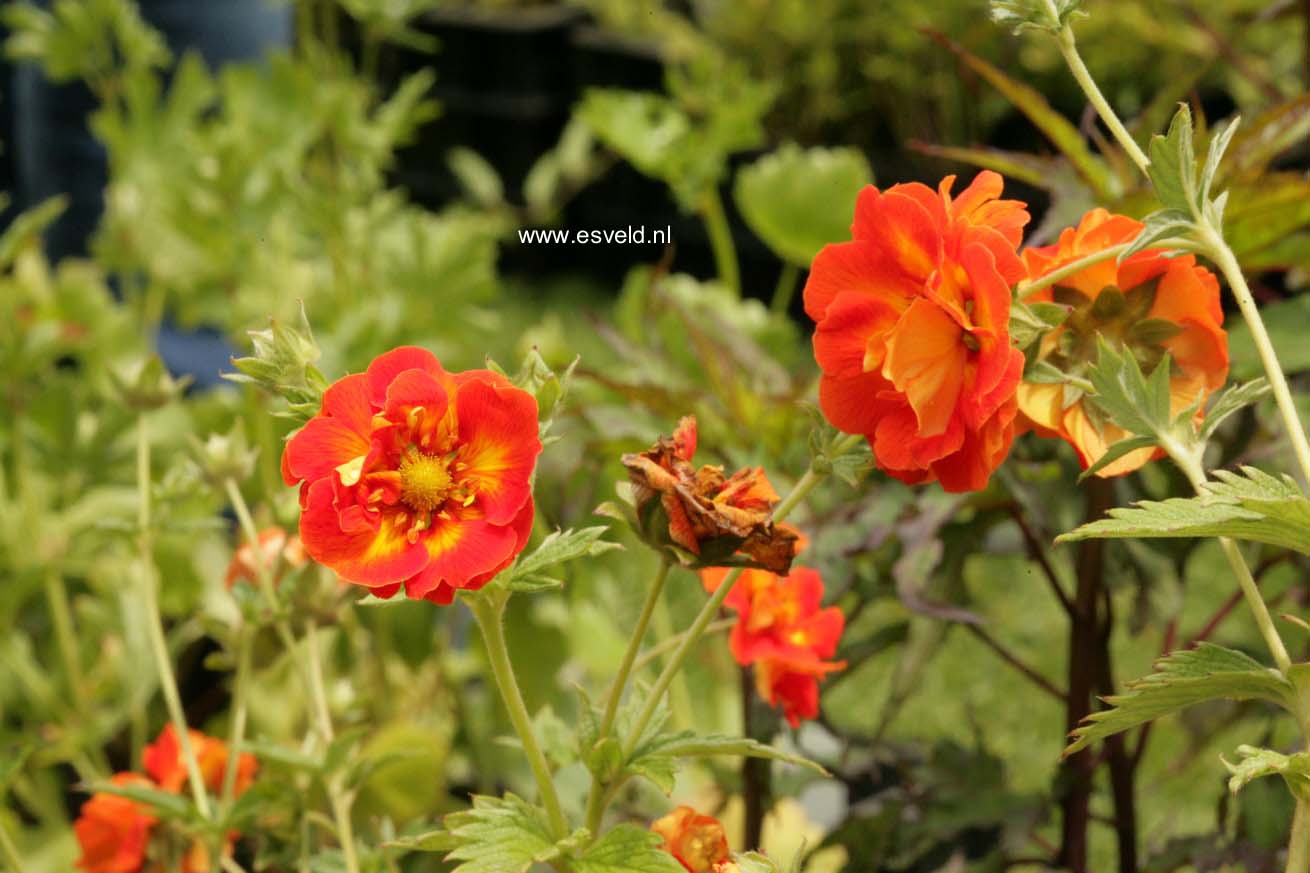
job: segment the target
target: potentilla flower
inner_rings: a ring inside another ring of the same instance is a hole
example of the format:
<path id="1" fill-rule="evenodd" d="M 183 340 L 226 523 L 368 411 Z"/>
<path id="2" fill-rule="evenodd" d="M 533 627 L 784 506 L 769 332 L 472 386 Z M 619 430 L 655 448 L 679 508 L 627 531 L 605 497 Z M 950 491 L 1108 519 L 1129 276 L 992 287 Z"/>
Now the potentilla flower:
<path id="1" fill-rule="evenodd" d="M 1176 415 L 1222 387 L 1228 375 L 1228 348 L 1216 276 L 1198 265 L 1192 255 L 1167 256 L 1160 250 L 1144 250 L 1121 262 L 1109 257 L 1033 294 L 1028 300 L 1061 303 L 1070 310 L 1062 324 L 1043 337 L 1037 351 L 1037 359 L 1078 380 L 1097 360 L 1099 339 L 1120 350 L 1132 353 L 1147 376 L 1169 354 L 1172 413 Z M 1097 461 L 1111 444 L 1130 435 L 1104 417 L 1075 384 L 1023 382 L 1018 389 L 1021 424 L 1044 435 L 1063 438 L 1076 448 L 1084 468 Z M 1029 278 L 1038 278 L 1073 261 L 1135 238 L 1144 226 L 1134 219 L 1095 208 L 1084 216 L 1077 228 L 1066 228 L 1055 245 L 1024 250 L 1023 257 Z M 1100 476 L 1123 475 L 1164 453 L 1147 448 L 1132 452 L 1097 471 Z"/>
<path id="2" fill-rule="evenodd" d="M 1014 436 L 1015 392 L 1023 370 L 1023 355 L 1011 346 L 1008 328 L 1012 286 L 1025 274 L 1016 250 L 1029 217 L 1022 202 L 999 199 L 1004 181 L 998 174 L 985 170 L 959 195 L 952 198 L 953 175 L 943 179 L 937 192 L 917 183 L 895 185 L 885 191 L 869 186 L 858 197 L 850 242 L 828 245 L 815 257 L 804 293 L 806 311 L 817 324 L 813 340 L 816 358 L 822 370 L 819 405 L 830 422 L 844 432 L 865 435 L 882 470 L 911 484 L 939 480 L 947 491 L 981 490 L 1008 452 Z"/>
<path id="3" fill-rule="evenodd" d="M 759 695 L 773 707 L 781 708 L 792 727 L 798 727 L 801 720 L 815 718 L 819 711 L 819 683 L 829 674 L 846 668 L 845 661 L 828 661 L 835 653 L 844 628 L 845 616 L 838 607 L 822 608 L 823 584 L 820 574 L 811 568 L 796 567 L 785 578 L 760 570 L 745 570 L 723 602 L 739 614 L 730 636 L 730 647 L 735 659 L 743 666 L 753 666 Z M 701 573 L 704 586 L 713 592 L 721 584 L 727 571 L 707 570 Z"/>
<path id="4" fill-rule="evenodd" d="M 680 806 L 652 824 L 651 830 L 664 839 L 663 849 L 672 855 L 691 873 L 714 873 L 718 865 L 729 860 L 730 854 L 725 832 L 722 824 L 712 817 L 700 814 L 690 807 Z"/>
<path id="5" fill-rule="evenodd" d="M 780 500 L 761 468 L 743 468 L 727 477 L 722 467 L 707 465 L 697 468 L 691 462 L 697 443 L 696 419 L 684 416 L 672 437 L 661 437 L 651 449 L 643 453 L 622 455 L 634 488 L 641 525 L 658 543 L 670 543 L 696 557 L 696 566 L 719 566 L 727 564 L 748 564 L 786 573 L 796 553 L 798 533 L 793 527 L 772 522 L 772 509 Z"/>
<path id="6" fill-rule="evenodd" d="M 156 785 L 166 791 L 179 792 L 183 790 L 188 777 L 177 733 L 171 723 L 164 727 L 157 739 L 143 750 L 143 764 L 146 772 Z M 194 730 L 188 730 L 188 736 L 207 790 L 216 794 L 221 791 L 228 763 L 229 753 L 227 744 L 223 741 Z M 239 797 L 252 783 L 258 768 L 257 758 L 248 753 L 242 753 L 238 759 L 233 793 Z"/>
<path id="7" fill-rule="evenodd" d="M 308 554 L 349 581 L 371 588 L 376 595 L 389 598 L 403 585 L 408 596 L 448 604 L 459 589 L 478 590 L 509 564 L 526 544 L 533 522 L 532 475 L 540 449 L 536 399 L 501 375 L 482 369 L 448 374 L 431 352 L 404 346 L 374 359 L 365 373 L 346 376 L 326 389 L 321 411 L 288 441 L 281 466 L 287 484 L 302 483 L 300 535 Z"/>
<path id="8" fill-rule="evenodd" d="M 260 562 L 267 571 L 274 575 L 275 582 L 278 571 L 285 568 L 296 569 L 303 567 L 308 561 L 301 539 L 295 534 L 290 536 L 280 527 L 272 526 L 259 531 L 258 538 L 260 554 L 257 561 L 255 550 L 249 542 L 244 542 L 237 548 L 229 565 L 224 582 L 229 588 L 242 579 L 253 585 L 257 582 Z"/>
<path id="9" fill-rule="evenodd" d="M 151 833 L 157 821 L 146 806 L 128 798 L 108 793 L 96 793 L 84 803 L 74 826 L 74 832 L 82 852 L 75 866 L 87 873 L 139 873 L 143 868 Z M 137 785 L 153 787 L 148 779 L 135 773 L 118 773 L 110 781 L 117 786 Z"/>

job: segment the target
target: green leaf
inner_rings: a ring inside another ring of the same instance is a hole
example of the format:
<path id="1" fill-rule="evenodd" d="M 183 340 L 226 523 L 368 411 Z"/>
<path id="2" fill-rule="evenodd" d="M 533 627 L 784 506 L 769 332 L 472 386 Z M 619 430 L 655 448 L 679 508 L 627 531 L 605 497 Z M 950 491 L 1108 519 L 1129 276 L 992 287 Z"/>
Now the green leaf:
<path id="1" fill-rule="evenodd" d="M 643 828 L 630 824 L 620 824 L 606 833 L 595 843 L 586 849 L 580 857 L 570 862 L 570 868 L 576 873 L 685 873 L 684 868 L 672 855 L 662 850 L 663 838 Z"/>
<path id="2" fill-rule="evenodd" d="M 499 174 L 493 166 L 477 153 L 467 147 L 456 147 L 449 150 L 446 157 L 448 166 L 468 198 L 475 204 L 484 208 L 496 207 L 504 203 L 504 188 Z"/>
<path id="3" fill-rule="evenodd" d="M 628 772 L 649 779 L 667 794 L 673 790 L 679 759 L 724 756 L 752 757 L 775 760 L 808 768 L 822 775 L 829 775 L 823 767 L 801 756 L 789 753 L 749 738 L 724 735 L 697 735 L 692 730 L 655 736 L 638 745 L 626 766 Z"/>
<path id="4" fill-rule="evenodd" d="M 1243 745 L 1236 750 L 1240 760 L 1235 765 L 1220 757 L 1231 776 L 1228 785 L 1231 792 L 1235 794 L 1252 781 L 1265 776 L 1276 775 L 1282 776 L 1292 794 L 1302 801 L 1310 801 L 1310 753 L 1300 752 L 1289 756 L 1266 749 Z"/>
<path id="5" fill-rule="evenodd" d="M 1148 147 L 1150 162 L 1148 173 L 1160 202 L 1168 209 L 1177 210 L 1189 215 L 1199 214 L 1200 206 L 1197 190 L 1193 124 L 1190 109 L 1186 104 L 1181 104 L 1170 124 L 1167 134 L 1153 136 Z"/>
<path id="6" fill-rule="evenodd" d="M 1105 162 L 1092 152 L 1078 128 L 1053 108 L 1039 91 L 1008 76 L 997 67 L 970 52 L 962 46 L 938 33 L 930 32 L 930 36 L 959 56 L 964 63 L 995 88 L 1028 118 L 1070 162 L 1083 180 L 1093 189 L 1100 200 L 1113 199 L 1117 196 L 1112 176 Z"/>
<path id="7" fill-rule="evenodd" d="M 539 591 L 558 587 L 563 583 L 547 575 L 546 571 L 562 563 L 581 557 L 596 555 L 623 547 L 619 544 L 600 539 L 608 530 L 607 526 L 602 525 L 585 528 L 554 532 L 547 536 L 533 552 L 519 559 L 504 577 L 504 584 L 509 590 L 525 592 Z"/>
<path id="8" fill-rule="evenodd" d="M 733 855 L 733 860 L 743 873 L 783 873 L 781 867 L 772 859 L 762 854 L 755 852 L 746 853 Z"/>
<path id="9" fill-rule="evenodd" d="M 1117 256 L 1120 263 L 1138 252 L 1152 247 L 1163 240 L 1188 236 L 1195 229 L 1195 222 L 1190 214 L 1178 209 L 1164 209 L 1152 213 L 1145 217 L 1143 229 L 1125 250 Z"/>
<path id="10" fill-rule="evenodd" d="M 474 796 L 472 809 L 450 814 L 444 818 L 446 829 L 457 844 L 447 855 L 446 861 L 462 861 L 452 873 L 525 873 L 536 863 L 544 863 L 559 857 L 560 851 L 550 833 L 550 828 L 543 811 L 511 793 L 502 798 Z"/>
<path id="11" fill-rule="evenodd" d="M 852 148 L 801 148 L 791 142 L 738 171 L 734 187 L 734 197 L 742 216 L 753 232 L 784 260 L 801 267 L 807 267 L 821 248 L 827 244 L 850 239 L 850 220 L 859 191 L 873 182 L 873 174 L 862 153 Z"/>
<path id="12" fill-rule="evenodd" d="M 1206 159 L 1201 175 L 1199 196 L 1202 204 L 1209 203 L 1210 193 L 1222 159 L 1240 123 L 1240 117 L 1234 117 L 1216 128 L 1211 136 Z"/>
<path id="13" fill-rule="evenodd" d="M 1011 341 L 1017 348 L 1026 349 L 1047 333 L 1062 324 L 1070 313 L 1070 307 L 1054 303 L 1042 302 L 1027 303 L 1017 300 L 1012 304 L 1009 326 Z"/>
<path id="14" fill-rule="evenodd" d="M 1202 643 L 1195 649 L 1175 652 L 1157 663 L 1157 672 L 1129 684 L 1126 694 L 1105 698 L 1111 708 L 1091 714 L 1071 734 L 1073 741 L 1062 754 L 1068 756 L 1101 739 L 1196 704 L 1217 699 L 1241 700 L 1264 699 L 1287 708 L 1295 706 L 1295 690 L 1291 682 L 1243 653 L 1208 643 Z"/>
<path id="15" fill-rule="evenodd" d="M 461 843 L 460 838 L 442 828 L 416 835 L 401 837 L 382 843 L 383 848 L 388 848 L 421 852 L 448 852 L 458 847 Z"/>
<path id="16" fill-rule="evenodd" d="M 87 787 L 90 792 L 121 796 L 150 807 L 165 817 L 175 819 L 198 819 L 198 813 L 185 796 L 160 789 L 136 784 L 115 784 L 108 782 L 94 782 Z"/>
<path id="17" fill-rule="evenodd" d="M 1153 436 L 1135 436 L 1119 440 L 1109 446 L 1102 456 L 1084 470 L 1079 477 L 1080 482 L 1095 474 L 1130 453 L 1142 449 L 1155 447 L 1158 443 Z"/>
<path id="18" fill-rule="evenodd" d="M 1095 391 L 1091 398 L 1115 423 L 1136 435 L 1145 436 L 1159 436 L 1169 431 L 1171 424 L 1171 400 L 1169 392 L 1170 363 L 1167 355 L 1158 363 L 1149 380 L 1144 376 L 1134 354 L 1116 351 L 1102 337 L 1099 342 L 1097 365 L 1088 371 L 1087 376 Z"/>
<path id="19" fill-rule="evenodd" d="M 1202 441 L 1208 440 L 1223 421 L 1247 406 L 1259 401 L 1270 393 L 1270 387 L 1264 376 L 1245 383 L 1232 385 L 1216 396 L 1206 412 L 1204 421 L 1198 434 Z"/>
<path id="20" fill-rule="evenodd" d="M 262 760 L 309 772 L 318 773 L 323 770 L 323 764 L 321 760 L 315 757 L 281 745 L 269 742 L 247 740 L 242 745 L 242 750 L 253 754 Z"/>
<path id="21" fill-rule="evenodd" d="M 1276 477 L 1251 467 L 1243 467 L 1240 475 L 1230 471 L 1215 471 L 1215 478 L 1204 486 L 1204 493 L 1196 497 L 1140 502 L 1131 507 L 1111 509 L 1107 518 L 1084 525 L 1057 538 L 1057 543 L 1093 538 L 1127 538 L 1232 537 L 1281 547 L 1310 554 L 1310 502 L 1292 479 L 1285 475 Z"/>

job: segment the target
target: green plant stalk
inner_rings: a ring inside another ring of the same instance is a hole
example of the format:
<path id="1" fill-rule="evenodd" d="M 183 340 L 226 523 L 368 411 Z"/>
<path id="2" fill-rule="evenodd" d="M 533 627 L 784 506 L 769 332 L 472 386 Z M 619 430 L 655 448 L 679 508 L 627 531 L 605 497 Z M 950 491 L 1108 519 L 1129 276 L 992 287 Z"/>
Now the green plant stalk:
<path id="1" fill-rule="evenodd" d="M 175 730 L 196 807 L 206 820 L 211 816 L 209 800 L 190 736 L 167 646 L 158 599 L 159 580 L 154 567 L 151 533 L 151 466 L 149 432 L 145 412 L 138 415 L 137 438 L 137 482 L 139 501 L 138 521 L 140 555 L 148 637 L 166 707 Z"/>
<path id="2" fill-rule="evenodd" d="M 284 647 L 296 663 L 310 698 L 311 713 L 316 729 L 325 750 L 331 742 L 334 734 L 323 681 L 316 636 L 316 625 L 312 621 L 307 624 L 304 646 L 298 645 L 278 602 L 273 580 L 270 576 L 252 514 L 236 482 L 229 477 L 224 483 L 225 490 L 252 553 L 257 583 L 274 617 L 274 627 Z M 336 778 L 327 779 L 327 792 L 347 873 L 360 873 L 354 840 L 349 802 Z"/>
<path id="3" fill-rule="evenodd" d="M 597 742 L 609 736 L 615 720 L 619 704 L 653 616 L 657 609 L 671 566 L 670 560 L 662 558 L 616 674 L 609 689 L 597 734 Z M 598 777 L 593 775 L 588 797 L 586 816 L 586 825 L 593 834 L 598 833 L 604 811 L 602 801 L 604 786 Z"/>
<path id="4" fill-rule="evenodd" d="M 1206 223 L 1198 228 L 1205 255 L 1213 261 L 1225 278 L 1251 333 L 1262 363 L 1304 480 L 1310 484 L 1310 444 L 1296 409 L 1287 380 L 1258 308 L 1238 262 L 1230 247 L 1215 228 Z"/>
<path id="5" fill-rule="evenodd" d="M 1298 799 L 1293 821 L 1289 846 L 1289 855 L 1285 873 L 1310 873 L 1310 801 Z"/>
<path id="6" fill-rule="evenodd" d="M 225 812 L 229 810 L 235 795 L 235 784 L 239 768 L 240 752 L 244 740 L 247 718 L 248 693 L 253 637 L 251 629 L 242 626 L 238 632 L 236 670 L 232 694 L 232 722 L 229 735 L 228 756 L 222 784 L 220 808 Z"/>
<path id="7" fill-rule="evenodd" d="M 799 277 L 799 268 L 794 264 L 788 261 L 783 263 L 771 301 L 771 311 L 777 314 L 784 315 L 788 312 L 795 292 Z"/>
<path id="8" fill-rule="evenodd" d="M 84 677 L 77 648 L 75 631 L 69 599 L 63 576 L 56 570 L 52 570 L 48 575 L 45 587 L 45 593 L 57 644 L 64 667 L 67 672 L 69 689 L 72 693 L 71 700 L 79 700 L 84 686 Z"/>
<path id="9" fill-rule="evenodd" d="M 1082 59 L 1078 50 L 1072 28 L 1066 25 L 1057 34 L 1056 41 L 1068 67 L 1092 105 L 1115 138 L 1142 172 L 1146 174 L 1150 159 L 1132 137 L 1102 93 Z M 1053 0 L 1046 0 L 1046 5 L 1052 16 L 1056 16 Z"/>
<path id="10" fill-rule="evenodd" d="M 630 757 L 668 688 L 674 676 L 682 667 L 690 653 L 709 625 L 713 622 L 732 587 L 743 571 L 740 567 L 731 570 L 698 614 L 656 682 L 624 741 L 621 754 L 625 760 Z M 772 515 L 773 521 L 781 521 L 830 473 L 817 471 L 813 463 L 786 497 L 775 507 Z M 865 438 L 859 435 L 848 435 L 834 446 L 832 457 L 848 453 Z"/>
<path id="11" fill-rule="evenodd" d="M 547 760 L 535 736 L 530 718 L 512 667 L 503 627 L 504 613 L 508 592 L 493 591 L 468 598 L 469 604 L 482 632 L 492 672 L 514 729 L 518 735 L 533 773 L 554 836 L 558 839 L 566 837 L 569 831 Z"/>
<path id="12" fill-rule="evenodd" d="M 671 724 L 678 730 L 692 727 L 694 709 L 685 673 L 676 674 L 670 688 L 670 701 L 672 712 Z M 667 601 L 661 600 L 657 606 L 653 620 L 656 639 L 669 639 L 677 635 L 674 627 L 673 620 Z"/>
<path id="13" fill-rule="evenodd" d="M 6 869 L 13 873 L 24 873 L 25 869 L 20 855 L 4 823 L 0 820 L 0 856 L 4 861 Z"/>
<path id="14" fill-rule="evenodd" d="M 741 296 L 738 256 L 735 247 L 721 197 L 716 187 L 710 187 L 701 197 L 699 213 L 705 225 L 711 246 L 719 279 L 736 298 Z"/>

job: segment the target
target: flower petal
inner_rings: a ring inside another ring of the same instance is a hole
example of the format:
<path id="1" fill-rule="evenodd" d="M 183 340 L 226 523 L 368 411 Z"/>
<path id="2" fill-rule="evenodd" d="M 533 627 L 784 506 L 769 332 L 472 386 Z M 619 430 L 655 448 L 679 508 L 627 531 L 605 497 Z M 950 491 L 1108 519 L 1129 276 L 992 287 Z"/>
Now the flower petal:
<path id="1" fill-rule="evenodd" d="M 885 336 L 898 321 L 899 313 L 894 307 L 873 296 L 853 293 L 842 293 L 833 302 L 822 321 L 817 325 L 813 338 L 815 357 L 824 373 L 831 376 L 848 378 L 881 368 L 886 353 Z"/>
<path id="2" fill-rule="evenodd" d="M 883 373 L 907 398 L 918 420 L 917 437 L 934 437 L 945 433 L 954 416 L 964 380 L 964 365 L 967 354 L 959 325 L 940 306 L 925 298 L 919 298 L 908 308 L 890 337 Z"/>
<path id="3" fill-rule="evenodd" d="M 471 484 L 488 523 L 496 525 L 510 522 L 530 497 L 530 478 L 542 447 L 538 435 L 537 403 L 531 394 L 514 387 L 503 387 L 479 380 L 464 382 L 458 389 L 454 401 L 461 445 L 459 460 L 465 466 L 458 475 L 459 481 Z"/>
<path id="4" fill-rule="evenodd" d="M 366 372 L 370 400 L 374 406 L 380 409 L 385 405 L 387 389 L 398 374 L 413 369 L 421 370 L 431 375 L 439 381 L 444 381 L 449 378 L 435 355 L 425 349 L 412 346 L 402 346 L 380 355 L 371 362 Z"/>
<path id="5" fill-rule="evenodd" d="M 354 513 L 348 529 L 343 529 L 342 513 L 338 510 L 336 488 L 330 479 L 320 479 L 310 485 L 300 523 L 301 538 L 306 551 L 314 560 L 332 569 L 349 581 L 371 587 L 382 586 L 410 577 L 422 570 L 428 560 L 428 553 L 421 542 L 411 543 L 395 521 L 395 514 L 390 512 Z"/>
<path id="6" fill-rule="evenodd" d="M 406 595 L 415 599 L 425 598 L 443 586 L 450 589 L 448 593 L 452 598 L 454 589 L 474 588 L 477 581 L 489 581 L 488 575 L 507 565 L 514 555 L 519 541 L 518 533 L 512 525 L 492 525 L 486 518 L 467 517 L 446 519 L 434 518 L 434 524 L 421 543 L 427 554 L 427 565 L 405 581 Z"/>
<path id="7" fill-rule="evenodd" d="M 282 469 L 284 480 L 289 486 L 301 481 L 314 481 L 329 475 L 338 467 L 368 453 L 371 445 L 367 437 L 351 427 L 345 421 L 332 417 L 320 415 L 313 418 L 299 431 L 291 437 L 284 449 Z"/>
<path id="8" fill-rule="evenodd" d="M 821 249 L 814 259 L 803 293 L 805 309 L 811 319 L 817 322 L 824 320 L 828 309 L 837 297 L 845 292 L 852 292 L 876 298 L 900 312 L 918 292 L 916 283 L 904 275 L 899 268 L 868 241 L 859 241 L 831 244 Z"/>

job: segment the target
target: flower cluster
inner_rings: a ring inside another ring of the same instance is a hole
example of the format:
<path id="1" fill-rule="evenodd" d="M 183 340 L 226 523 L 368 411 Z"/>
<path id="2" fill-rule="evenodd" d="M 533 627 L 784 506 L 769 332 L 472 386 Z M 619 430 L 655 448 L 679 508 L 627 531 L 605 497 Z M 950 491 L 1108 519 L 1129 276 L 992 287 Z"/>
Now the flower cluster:
<path id="1" fill-rule="evenodd" d="M 830 673 L 844 669 L 846 662 L 829 660 L 835 653 L 846 620 L 838 607 L 822 608 L 824 588 L 820 574 L 811 568 L 795 567 L 786 577 L 750 568 L 740 575 L 724 602 L 739 614 L 730 636 L 730 649 L 741 666 L 754 666 L 758 694 L 773 707 L 780 707 L 791 726 L 798 727 L 801 720 L 816 718 L 819 712 L 819 682 Z M 713 592 L 723 581 L 727 571 L 711 569 L 700 574 L 707 590 Z"/>
<path id="2" fill-rule="evenodd" d="M 695 467 L 692 463 L 698 440 L 695 418 L 684 416 L 672 437 L 661 437 L 650 450 L 637 454 L 625 454 L 622 459 L 632 481 L 641 528 L 659 545 L 671 545 L 692 556 L 691 564 L 701 567 L 743 563 L 786 574 L 795 555 L 799 534 L 793 527 L 772 522 L 772 509 L 780 500 L 761 468 L 742 468 L 728 477 L 722 467 L 709 465 Z"/>
<path id="3" fill-rule="evenodd" d="M 1096 361 L 1099 340 L 1131 352 L 1148 376 L 1168 353 L 1171 370 L 1171 405 L 1174 416 L 1203 401 L 1226 382 L 1228 367 L 1227 337 L 1223 327 L 1218 282 L 1211 272 L 1196 265 L 1192 255 L 1167 256 L 1163 251 L 1147 249 L 1120 262 L 1112 258 L 1090 265 L 1031 295 L 1029 300 L 1056 303 L 1069 309 L 1061 324 L 1041 339 L 1036 358 L 1063 374 L 1069 382 L 1023 382 L 1017 391 L 1022 425 L 1040 434 L 1065 439 L 1075 448 L 1085 469 L 1097 461 L 1111 444 L 1129 435 L 1085 401 L 1078 381 Z M 1095 208 L 1084 216 L 1077 227 L 1064 230 L 1055 245 L 1024 250 L 1023 259 L 1029 278 L 1036 279 L 1078 260 L 1134 239 L 1144 226 L 1134 219 Z M 1147 447 L 1125 455 L 1098 471 L 1101 476 L 1123 475 L 1164 453 Z"/>
<path id="4" fill-rule="evenodd" d="M 408 597 L 449 604 L 457 590 L 478 590 L 511 563 L 526 544 L 535 516 L 530 483 L 541 447 L 536 399 L 501 375 L 485 369 L 449 374 L 432 354 L 416 347 L 400 347 L 376 358 L 364 373 L 345 376 L 325 390 L 320 411 L 288 441 L 281 463 L 285 482 L 301 485 L 300 535 L 308 554 L 349 581 L 368 587 L 379 597 L 391 597 L 403 586 Z"/>
<path id="5" fill-rule="evenodd" d="M 1029 216 L 1022 202 L 999 199 L 1003 179 L 993 172 L 982 172 L 958 197 L 951 194 L 954 177 L 944 179 L 936 192 L 918 183 L 898 184 L 882 192 L 870 185 L 858 196 L 851 242 L 828 245 L 816 256 L 804 292 L 805 310 L 816 323 L 814 351 L 822 372 L 819 403 L 828 420 L 843 432 L 866 435 L 879 465 L 892 476 L 912 484 L 938 480 L 947 491 L 980 490 L 1009 451 L 1015 432 L 1015 390 L 1023 372 L 1024 356 L 1010 344 L 1009 330 L 1011 288 L 1025 273 L 1016 251 Z"/>
<path id="6" fill-rule="evenodd" d="M 670 813 L 654 822 L 650 829 L 664 839 L 663 849 L 673 856 L 690 873 L 731 873 L 737 866 L 730 860 L 730 852 L 723 825 L 711 816 L 700 814 L 690 807 L 680 806 Z"/>
<path id="7" fill-rule="evenodd" d="M 103 791 L 93 795 L 83 806 L 73 829 L 82 852 L 76 866 L 87 873 L 140 873 L 147 870 L 179 869 L 182 873 L 208 873 L 216 868 L 203 842 L 185 840 L 181 846 L 158 830 L 159 821 L 145 805 L 127 797 Z M 175 793 L 183 792 L 187 779 L 178 736 L 171 724 L 166 726 L 154 743 L 144 748 L 142 764 L 146 773 L 124 772 L 113 775 L 110 783 L 119 787 L 136 786 Z M 215 794 L 222 792 L 229 764 L 229 750 L 224 742 L 196 731 L 189 731 L 188 736 L 207 790 Z M 241 754 L 234 764 L 233 796 L 239 796 L 251 786 L 257 771 L 257 760 L 250 754 Z M 229 834 L 225 851 L 229 853 L 237 835 Z"/>

